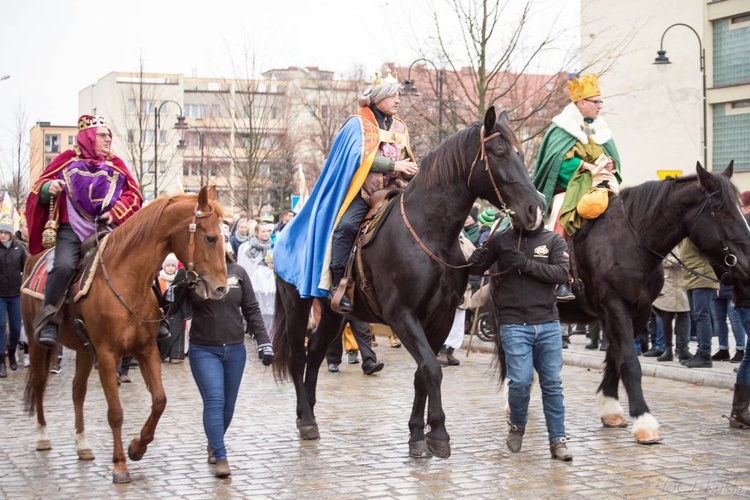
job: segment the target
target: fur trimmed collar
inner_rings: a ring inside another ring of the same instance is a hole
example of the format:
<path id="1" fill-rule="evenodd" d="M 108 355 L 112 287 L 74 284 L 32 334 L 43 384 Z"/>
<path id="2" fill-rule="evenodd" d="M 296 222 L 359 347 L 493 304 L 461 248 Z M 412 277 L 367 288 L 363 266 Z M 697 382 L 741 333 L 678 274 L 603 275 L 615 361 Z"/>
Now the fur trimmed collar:
<path id="1" fill-rule="evenodd" d="M 558 115 L 553 118 L 552 122 L 574 137 L 583 144 L 588 144 L 588 138 L 583 130 L 584 118 L 574 103 L 569 103 Z M 596 144 L 602 145 L 612 139 L 612 133 L 602 116 L 600 116 L 592 123 L 588 126 L 595 132 L 591 136 Z"/>

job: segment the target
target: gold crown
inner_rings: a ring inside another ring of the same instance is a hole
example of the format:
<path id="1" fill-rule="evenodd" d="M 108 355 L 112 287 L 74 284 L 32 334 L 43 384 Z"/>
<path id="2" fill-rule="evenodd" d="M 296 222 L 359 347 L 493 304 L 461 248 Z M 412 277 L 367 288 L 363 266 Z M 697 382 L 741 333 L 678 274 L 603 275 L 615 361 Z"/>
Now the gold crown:
<path id="1" fill-rule="evenodd" d="M 596 74 L 592 73 L 592 74 L 585 75 L 580 78 L 573 78 L 569 80 L 567 84 L 571 99 L 574 103 L 584 99 L 601 94 L 598 84 L 598 78 Z"/>
<path id="2" fill-rule="evenodd" d="M 102 116 L 82 115 L 78 121 L 78 130 L 81 131 L 90 128 L 102 126 L 107 127 L 106 121 Z"/>
<path id="3" fill-rule="evenodd" d="M 391 69 L 388 69 L 386 78 L 381 78 L 380 72 L 375 72 L 372 84 L 374 86 L 382 84 L 399 84 L 398 80 L 394 73 Z"/>

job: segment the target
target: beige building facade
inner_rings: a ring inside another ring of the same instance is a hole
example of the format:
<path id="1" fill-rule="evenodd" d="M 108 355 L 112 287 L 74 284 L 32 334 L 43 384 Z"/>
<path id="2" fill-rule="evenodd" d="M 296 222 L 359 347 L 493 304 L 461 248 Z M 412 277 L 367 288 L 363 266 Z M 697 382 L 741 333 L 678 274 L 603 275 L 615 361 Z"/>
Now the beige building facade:
<path id="1" fill-rule="evenodd" d="M 76 143 L 77 126 L 69 126 L 53 125 L 49 122 L 37 122 L 31 129 L 30 133 L 29 150 L 29 177 L 30 185 L 34 183 L 41 173 L 51 162 L 57 155 L 65 151 L 74 147 Z"/>
<path id="2" fill-rule="evenodd" d="M 602 113 L 612 130 L 622 159 L 624 184 L 633 185 L 656 179 L 668 172 L 694 173 L 697 161 L 715 170 L 723 170 L 731 159 L 735 160 L 735 182 L 742 189 L 750 189 L 750 105 L 750 50 L 750 0 L 669 0 L 657 2 L 642 0 L 619 2 L 612 0 L 583 0 L 581 18 L 582 54 L 581 58 L 582 72 L 599 72 L 605 105 Z M 664 51 L 670 64 L 654 64 L 659 49 Z"/>

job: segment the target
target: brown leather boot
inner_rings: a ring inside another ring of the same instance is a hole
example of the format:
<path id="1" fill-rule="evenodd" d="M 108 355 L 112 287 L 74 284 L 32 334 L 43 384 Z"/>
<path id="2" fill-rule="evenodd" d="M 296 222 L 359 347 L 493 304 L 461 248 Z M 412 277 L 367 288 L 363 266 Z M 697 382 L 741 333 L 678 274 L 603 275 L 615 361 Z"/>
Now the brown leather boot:
<path id="1" fill-rule="evenodd" d="M 517 426 L 509 423 L 509 433 L 506 439 L 506 444 L 508 448 L 511 452 L 516 453 L 520 451 L 522 447 L 523 437 L 525 433 L 525 427 Z"/>
<path id="2" fill-rule="evenodd" d="M 729 424 L 731 428 L 750 429 L 750 412 L 748 409 L 750 405 L 750 385 L 735 384 L 731 415 L 729 419 Z"/>

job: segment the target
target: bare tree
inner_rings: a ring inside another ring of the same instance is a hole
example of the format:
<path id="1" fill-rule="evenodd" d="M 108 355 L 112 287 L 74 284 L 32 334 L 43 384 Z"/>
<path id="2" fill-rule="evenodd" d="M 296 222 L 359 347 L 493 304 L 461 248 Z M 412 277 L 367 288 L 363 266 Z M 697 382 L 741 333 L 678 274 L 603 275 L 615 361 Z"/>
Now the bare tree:
<path id="1" fill-rule="evenodd" d="M 12 199 L 17 210 L 22 211 L 28 192 L 29 181 L 28 177 L 29 169 L 29 145 L 27 141 L 28 128 L 28 112 L 25 103 L 19 103 L 14 114 L 13 142 L 13 150 L 11 153 L 11 172 L 6 176 L 4 171 L 1 180 L 2 184 L 2 190 L 8 193 Z"/>
<path id="2" fill-rule="evenodd" d="M 132 81 L 126 92 L 122 95 L 123 100 L 122 105 L 124 110 L 126 129 L 113 131 L 120 142 L 124 144 L 127 152 L 125 160 L 132 166 L 132 172 L 143 193 L 149 193 L 153 191 L 154 179 L 158 180 L 158 185 L 163 187 L 169 168 L 162 170 L 159 165 L 154 165 L 154 141 L 157 140 L 159 164 L 163 161 L 168 165 L 174 160 L 174 152 L 169 156 L 165 156 L 170 149 L 166 140 L 172 125 L 162 118 L 159 134 L 165 136 L 157 138 L 154 128 L 154 107 L 160 105 L 158 101 L 160 97 L 157 86 L 148 82 L 148 76 L 145 70 L 145 60 L 141 54 L 138 72 L 131 75 Z"/>
<path id="3" fill-rule="evenodd" d="M 492 104 L 508 111 L 516 135 L 522 143 L 528 164 L 535 155 L 539 142 L 551 119 L 568 102 L 565 87 L 571 70 L 576 64 L 577 51 L 572 48 L 559 48 L 565 39 L 572 40 L 569 27 L 560 28 L 556 18 L 545 24 L 546 28 L 533 23 L 533 0 L 527 0 L 516 12 L 510 8 L 519 6 L 518 2 L 485 0 L 444 0 L 448 14 L 444 14 L 432 3 L 430 10 L 435 36 L 432 43 L 420 44 L 434 51 L 429 54 L 420 50 L 419 54 L 428 62 L 412 68 L 412 76 L 419 93 L 406 96 L 413 141 L 419 151 L 437 146 L 438 118 L 442 118 L 443 137 L 479 119 Z M 628 35 L 616 49 L 602 55 L 591 63 L 602 74 L 613 63 L 631 39 Z M 450 24 L 460 26 L 461 39 L 455 44 L 448 36 Z M 399 71 L 404 77 L 408 70 L 402 67 Z M 429 57 L 433 53 L 439 69 Z M 556 57 L 551 57 L 551 51 L 557 51 Z"/>
<path id="4" fill-rule="evenodd" d="M 286 133 L 283 127 L 287 108 L 285 97 L 287 82 L 276 80 L 270 75 L 260 74 L 256 55 L 246 48 L 243 60 L 234 65 L 235 79 L 225 83 L 233 90 L 225 95 L 224 104 L 226 115 L 230 117 L 230 130 L 228 134 L 224 134 L 221 146 L 223 155 L 231 160 L 230 164 L 224 166 L 219 174 L 230 188 L 227 193 L 230 199 L 229 203 L 252 215 L 258 213 L 263 206 L 269 203 L 269 191 L 272 185 L 271 172 L 281 167 L 282 151 Z"/>

